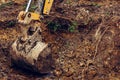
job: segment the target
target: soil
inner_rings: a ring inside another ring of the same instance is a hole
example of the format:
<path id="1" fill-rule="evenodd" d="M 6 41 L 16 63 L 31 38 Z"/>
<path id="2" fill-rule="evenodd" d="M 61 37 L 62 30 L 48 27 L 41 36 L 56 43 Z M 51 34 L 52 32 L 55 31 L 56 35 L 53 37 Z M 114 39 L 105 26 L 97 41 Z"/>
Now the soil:
<path id="1" fill-rule="evenodd" d="M 65 0 L 55 0 L 52 9 L 50 13 L 50 15 L 44 17 L 44 20 L 42 20 L 43 24 L 41 27 L 42 29 L 42 34 L 43 40 L 47 43 L 49 43 L 52 49 L 52 57 L 55 61 L 54 65 L 54 69 L 51 73 L 47 74 L 41 74 L 30 72 L 26 70 L 23 70 L 13 65 L 12 66 L 11 59 L 9 53 L 9 49 L 11 45 L 18 37 L 22 35 L 22 30 L 27 27 L 24 26 L 26 25 L 19 24 L 16 19 L 17 16 L 20 11 L 24 9 L 24 4 L 26 3 L 21 4 L 12 2 L 12 3 L 4 5 L 0 5 L 0 80 L 120 80 L 120 26 L 120 1 L 118 0 Z"/>

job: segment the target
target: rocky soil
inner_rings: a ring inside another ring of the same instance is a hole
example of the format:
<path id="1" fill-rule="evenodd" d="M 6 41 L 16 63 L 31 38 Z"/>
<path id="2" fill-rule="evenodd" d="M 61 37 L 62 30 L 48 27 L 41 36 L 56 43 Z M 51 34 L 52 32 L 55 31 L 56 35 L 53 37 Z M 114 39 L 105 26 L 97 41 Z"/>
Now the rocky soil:
<path id="1" fill-rule="evenodd" d="M 19 68 L 11 64 L 11 61 L 9 53 L 9 49 L 11 45 L 17 37 L 22 35 L 22 30 L 27 27 L 23 25 L 18 23 L 17 22 L 16 18 L 19 12 L 24 9 L 26 3 L 22 4 L 12 2 L 2 5 L 0 5 L 0 80 L 54 80 L 120 80 L 120 12 L 120 1 L 118 0 L 64 0 L 55 0 L 50 15 L 44 17 L 44 20 L 42 20 L 43 24 L 43 26 L 41 26 L 42 30 L 42 35 L 44 39 L 44 41 L 50 44 L 52 49 L 52 56 L 55 62 L 54 65 L 54 70 L 50 72 L 52 73 L 46 74 L 41 74 L 30 72 L 26 70 L 22 70 Z"/>

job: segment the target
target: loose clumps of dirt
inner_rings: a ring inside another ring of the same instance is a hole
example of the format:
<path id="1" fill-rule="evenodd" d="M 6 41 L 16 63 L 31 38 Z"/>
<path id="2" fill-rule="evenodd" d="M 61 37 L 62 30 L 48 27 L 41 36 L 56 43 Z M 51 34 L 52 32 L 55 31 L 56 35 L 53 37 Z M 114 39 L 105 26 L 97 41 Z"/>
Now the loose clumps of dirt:
<path id="1" fill-rule="evenodd" d="M 41 27 L 42 29 L 42 34 L 41 32 L 44 41 L 50 44 L 50 45 L 52 49 L 52 57 L 55 62 L 54 66 L 54 71 L 49 74 L 41 75 L 37 74 L 33 74 L 27 71 L 17 68 L 10 63 L 9 48 L 11 45 L 13 41 L 17 39 L 17 37 L 22 35 L 21 26 L 23 30 L 26 28 L 25 26 L 16 22 L 16 18 L 18 14 L 21 10 L 23 10 L 24 5 L 22 4 L 17 3 L 13 3 L 9 5 L 4 5 L 4 7 L 0 7 L 0 79 L 3 80 L 8 80 L 6 79 L 15 80 L 13 79 L 27 80 L 31 79 L 32 80 L 59 80 L 57 79 L 66 80 L 120 80 L 120 58 L 119 60 L 120 54 L 120 12 L 120 1 L 118 0 L 65 0 L 55 0 L 52 9 L 50 13 L 50 15 L 44 17 L 43 24 Z"/>

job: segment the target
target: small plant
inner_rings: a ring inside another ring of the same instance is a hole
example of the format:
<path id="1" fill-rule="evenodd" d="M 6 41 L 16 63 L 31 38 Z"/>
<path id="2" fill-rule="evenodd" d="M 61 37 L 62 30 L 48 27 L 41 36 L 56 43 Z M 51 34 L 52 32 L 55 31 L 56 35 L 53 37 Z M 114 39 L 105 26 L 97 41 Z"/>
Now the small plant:
<path id="1" fill-rule="evenodd" d="M 10 20 L 12 21 L 8 21 L 6 27 L 12 27 L 16 25 L 16 21 L 14 20 Z"/>
<path id="2" fill-rule="evenodd" d="M 29 9 L 30 12 L 36 11 L 34 10 L 38 8 L 37 7 L 35 4 L 31 4 L 30 8 Z M 27 6 L 27 4 L 26 4 L 24 5 L 23 6 L 24 11 L 25 10 Z"/>
<path id="3" fill-rule="evenodd" d="M 56 32 L 56 31 L 59 32 L 64 32 L 69 31 L 70 32 L 74 32 L 77 26 L 78 26 L 77 22 L 73 21 L 72 23 L 70 20 L 61 18 L 57 18 L 55 19 L 51 22 L 47 22 L 48 25 L 47 26 L 49 30 Z"/>
<path id="4" fill-rule="evenodd" d="M 35 5 L 31 5 L 30 9 L 28 10 L 32 12 L 36 10 L 34 9 L 37 9 L 37 6 Z"/>
<path id="5" fill-rule="evenodd" d="M 112 13 L 110 11 L 106 11 L 105 14 L 107 16 L 108 16 Z"/>
<path id="6" fill-rule="evenodd" d="M 48 22 L 48 28 L 52 31 L 56 32 L 61 26 L 59 23 L 55 22 Z"/>
<path id="7" fill-rule="evenodd" d="M 76 23 L 78 22 L 73 21 L 69 28 L 68 29 L 69 32 L 74 32 L 78 24 Z"/>

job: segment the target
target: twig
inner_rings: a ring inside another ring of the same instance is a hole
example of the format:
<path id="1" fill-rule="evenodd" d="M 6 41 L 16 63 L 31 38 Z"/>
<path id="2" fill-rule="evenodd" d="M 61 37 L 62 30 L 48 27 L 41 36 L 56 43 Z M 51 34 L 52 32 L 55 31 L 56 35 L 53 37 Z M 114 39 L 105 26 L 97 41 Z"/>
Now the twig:
<path id="1" fill-rule="evenodd" d="M 94 61 L 98 51 L 98 47 L 100 43 L 102 38 L 106 32 L 110 27 L 109 25 L 104 31 L 99 38 L 99 39 L 96 45 L 95 52 L 93 59 L 93 61 Z"/>

